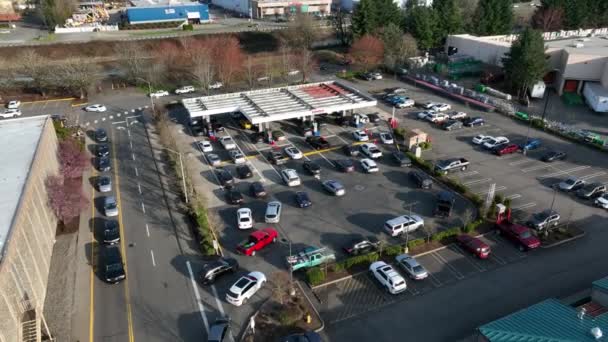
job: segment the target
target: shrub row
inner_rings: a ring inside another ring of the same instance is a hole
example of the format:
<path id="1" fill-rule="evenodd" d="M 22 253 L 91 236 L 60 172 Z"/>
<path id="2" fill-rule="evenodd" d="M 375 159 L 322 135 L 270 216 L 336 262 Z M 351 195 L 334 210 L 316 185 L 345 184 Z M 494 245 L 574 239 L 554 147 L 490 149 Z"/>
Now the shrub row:
<path id="1" fill-rule="evenodd" d="M 453 228 L 447 229 L 443 231 L 436 233 L 431 236 L 431 241 L 442 242 L 448 242 L 449 239 L 455 236 L 460 234 L 462 231 L 460 227 L 455 227 Z"/>
<path id="2" fill-rule="evenodd" d="M 195 209 L 191 209 L 193 217 L 197 225 L 196 227 L 197 231 L 196 232 L 199 238 L 200 248 L 203 255 L 212 255 L 217 254 L 213 246 L 213 240 L 214 240 L 209 223 L 206 210 L 205 208 L 199 205 Z"/>
<path id="3" fill-rule="evenodd" d="M 182 26 L 182 29 L 185 31 L 192 31 L 194 30 L 194 26 L 191 24 L 186 24 Z"/>
<path id="4" fill-rule="evenodd" d="M 326 277 L 324 272 L 318 267 L 313 267 L 315 268 L 311 268 L 306 271 L 306 277 L 307 281 L 311 286 L 315 286 L 320 284 L 324 281 Z"/>
<path id="5" fill-rule="evenodd" d="M 333 267 L 334 271 L 339 271 L 349 269 L 354 266 L 362 264 L 370 263 L 374 262 L 378 260 L 380 256 L 378 252 L 374 252 L 366 254 L 355 256 L 348 258 L 343 261 L 335 263 Z"/>
<path id="6" fill-rule="evenodd" d="M 422 245 L 426 243 L 426 240 L 422 238 L 417 238 L 419 239 L 414 239 L 409 241 L 407 244 L 408 249 L 409 249 Z"/>

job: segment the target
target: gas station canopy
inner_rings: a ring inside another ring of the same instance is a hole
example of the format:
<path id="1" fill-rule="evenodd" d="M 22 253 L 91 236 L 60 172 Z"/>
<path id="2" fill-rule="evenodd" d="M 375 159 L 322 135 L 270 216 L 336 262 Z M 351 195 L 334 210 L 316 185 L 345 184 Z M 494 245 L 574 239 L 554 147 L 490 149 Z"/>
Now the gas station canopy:
<path id="1" fill-rule="evenodd" d="M 239 112 L 243 113 L 252 124 L 257 124 L 305 117 L 320 114 L 344 111 L 375 106 L 377 101 L 355 89 L 334 81 L 330 81 L 275 88 L 272 88 L 193 98 L 183 99 L 182 103 L 187 110 L 191 118 L 206 117 L 216 114 Z"/>

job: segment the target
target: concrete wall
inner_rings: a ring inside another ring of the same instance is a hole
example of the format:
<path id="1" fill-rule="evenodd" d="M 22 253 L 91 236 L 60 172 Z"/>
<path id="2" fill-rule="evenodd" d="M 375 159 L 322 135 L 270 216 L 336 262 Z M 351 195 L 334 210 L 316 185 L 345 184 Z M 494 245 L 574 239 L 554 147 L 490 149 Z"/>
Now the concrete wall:
<path id="1" fill-rule="evenodd" d="M 44 184 L 47 176 L 57 174 L 59 167 L 57 159 L 57 140 L 50 117 L 45 123 L 35 156 L 16 211 L 10 237 L 6 244 L 6 252 L 0 263 L 0 342 L 18 341 L 23 314 L 29 306 L 34 308 L 38 307 L 41 313 L 45 298 L 51 256 L 54 242 L 57 220 L 47 204 L 47 192 Z"/>
<path id="2" fill-rule="evenodd" d="M 568 54 L 568 60 L 564 72 L 564 77 L 568 79 L 599 81 L 605 66 L 608 57 L 604 56 L 569 53 L 565 52 Z"/>
<path id="3" fill-rule="evenodd" d="M 591 294 L 592 300 L 596 302 L 605 307 L 608 307 L 608 293 L 607 291 L 602 289 L 595 286 L 593 286 Z"/>
<path id="4" fill-rule="evenodd" d="M 502 62 L 501 60 L 505 53 L 509 52 L 510 48 L 510 44 L 505 43 L 500 45 L 498 42 L 480 40 L 475 37 L 468 35 L 456 35 L 454 36 L 448 36 L 446 46 L 446 52 L 448 46 L 452 46 L 458 48 L 458 54 L 463 54 L 471 56 L 476 59 L 488 64 L 502 66 Z"/>

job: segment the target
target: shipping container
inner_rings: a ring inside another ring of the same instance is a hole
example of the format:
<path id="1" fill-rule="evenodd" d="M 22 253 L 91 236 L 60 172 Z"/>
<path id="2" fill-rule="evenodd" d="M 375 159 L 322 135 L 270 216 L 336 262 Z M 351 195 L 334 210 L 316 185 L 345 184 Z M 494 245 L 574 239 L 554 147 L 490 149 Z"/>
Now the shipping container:
<path id="1" fill-rule="evenodd" d="M 599 83 L 595 82 L 586 82 L 583 89 L 583 95 L 588 105 L 596 112 L 608 112 L 608 90 Z"/>

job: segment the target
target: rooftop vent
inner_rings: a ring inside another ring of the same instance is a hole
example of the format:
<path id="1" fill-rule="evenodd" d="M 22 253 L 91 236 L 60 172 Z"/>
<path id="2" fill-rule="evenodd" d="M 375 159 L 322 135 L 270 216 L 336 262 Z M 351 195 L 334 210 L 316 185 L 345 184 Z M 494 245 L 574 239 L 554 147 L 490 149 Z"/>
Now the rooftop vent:
<path id="1" fill-rule="evenodd" d="M 603 334 L 602 330 L 598 327 L 595 327 L 591 329 L 590 332 L 596 340 L 600 340 L 598 339 L 602 338 Z"/>

